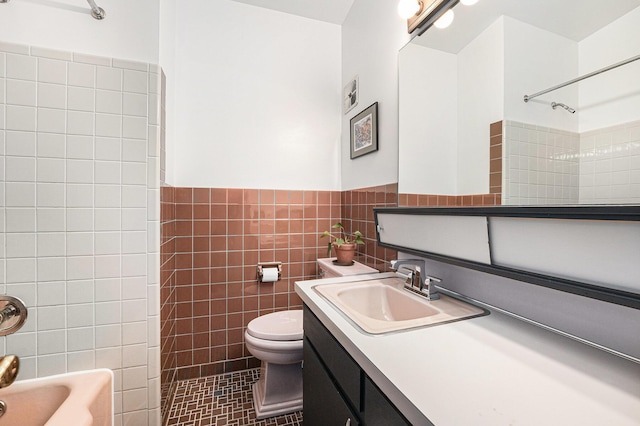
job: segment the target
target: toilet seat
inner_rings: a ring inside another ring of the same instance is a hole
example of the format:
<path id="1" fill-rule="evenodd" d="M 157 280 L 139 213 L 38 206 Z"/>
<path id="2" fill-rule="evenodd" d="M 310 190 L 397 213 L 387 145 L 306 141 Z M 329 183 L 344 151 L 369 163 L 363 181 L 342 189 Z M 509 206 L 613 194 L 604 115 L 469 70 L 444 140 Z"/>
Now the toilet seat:
<path id="1" fill-rule="evenodd" d="M 294 341 L 303 339 L 303 310 L 287 310 L 263 315 L 252 320 L 247 326 L 247 333 L 252 336 L 259 339 L 275 341 Z"/>

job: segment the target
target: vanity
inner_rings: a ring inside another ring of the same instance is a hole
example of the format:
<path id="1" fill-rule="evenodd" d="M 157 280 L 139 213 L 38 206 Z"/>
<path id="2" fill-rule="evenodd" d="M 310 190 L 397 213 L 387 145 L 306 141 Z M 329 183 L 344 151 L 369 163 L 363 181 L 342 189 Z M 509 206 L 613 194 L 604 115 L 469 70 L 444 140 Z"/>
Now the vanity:
<path id="1" fill-rule="evenodd" d="M 304 394 L 315 396 L 304 400 L 305 424 L 328 424 L 357 426 L 361 424 L 374 425 L 403 425 L 410 424 L 377 387 L 366 373 L 335 338 L 316 316 L 309 307 L 305 305 L 304 312 L 305 338 L 304 343 Z"/>
<path id="2" fill-rule="evenodd" d="M 514 424 L 533 425 L 600 424 L 637 425 L 640 412 L 640 365 L 494 311 L 489 315 L 440 326 L 421 328 L 381 335 L 367 335 L 314 290 L 314 286 L 350 281 L 357 278 L 333 278 L 296 283 L 296 290 L 304 302 L 304 412 L 306 425 L 461 425 L 491 425 Z"/>
<path id="3" fill-rule="evenodd" d="M 638 276 L 638 266 L 629 265 L 638 258 L 640 217 L 639 207 L 621 207 L 616 210 L 581 207 L 550 209 L 496 207 L 492 208 L 430 209 L 385 208 L 376 210 L 379 244 L 425 260 L 426 270 L 443 279 L 438 291 L 483 308 L 487 313 L 456 321 L 377 333 L 365 331 L 344 307 L 331 300 L 329 289 L 343 285 L 345 289 L 395 278 L 395 272 L 297 282 L 294 288 L 304 303 L 305 356 L 304 363 L 304 402 L 305 424 L 412 425 L 602 425 L 637 425 L 640 420 L 640 290 L 632 278 Z M 590 267 L 566 264 L 573 259 L 584 259 L 589 252 L 601 261 Z M 540 259 L 545 251 L 559 260 L 557 266 L 548 260 L 538 264 L 529 260 Z M 464 230 L 449 244 L 441 236 L 454 235 L 460 229 Z M 614 265 L 623 265 L 623 273 L 615 275 Z M 516 251 L 522 256 L 508 256 Z"/>

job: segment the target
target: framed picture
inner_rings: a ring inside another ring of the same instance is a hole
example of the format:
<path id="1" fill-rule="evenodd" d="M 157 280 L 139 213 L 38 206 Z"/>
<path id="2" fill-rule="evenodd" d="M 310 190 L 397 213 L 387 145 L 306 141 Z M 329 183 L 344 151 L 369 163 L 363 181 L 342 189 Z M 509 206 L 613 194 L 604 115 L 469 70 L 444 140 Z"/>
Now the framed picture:
<path id="1" fill-rule="evenodd" d="M 358 102 L 358 75 L 355 75 L 343 89 L 343 114 L 345 114 L 355 107 Z"/>
<path id="2" fill-rule="evenodd" d="M 378 103 L 376 102 L 355 116 L 350 121 L 350 129 L 351 153 L 350 158 L 352 159 L 378 150 L 378 134 L 377 117 Z"/>

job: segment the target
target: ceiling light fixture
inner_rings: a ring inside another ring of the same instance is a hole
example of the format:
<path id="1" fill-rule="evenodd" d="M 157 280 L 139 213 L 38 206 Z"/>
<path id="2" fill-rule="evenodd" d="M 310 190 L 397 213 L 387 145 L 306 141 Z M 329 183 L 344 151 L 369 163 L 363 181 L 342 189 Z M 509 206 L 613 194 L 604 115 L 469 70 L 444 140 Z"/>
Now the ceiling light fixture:
<path id="1" fill-rule="evenodd" d="M 437 28 L 442 29 L 446 28 L 451 25 L 454 19 L 454 14 L 453 10 L 449 9 L 439 18 L 434 22 L 434 26 Z"/>
<path id="2" fill-rule="evenodd" d="M 423 5 L 422 6 L 422 1 L 418 0 L 401 0 L 398 4 L 398 13 L 403 19 L 407 19 L 420 13 L 422 9 Z"/>

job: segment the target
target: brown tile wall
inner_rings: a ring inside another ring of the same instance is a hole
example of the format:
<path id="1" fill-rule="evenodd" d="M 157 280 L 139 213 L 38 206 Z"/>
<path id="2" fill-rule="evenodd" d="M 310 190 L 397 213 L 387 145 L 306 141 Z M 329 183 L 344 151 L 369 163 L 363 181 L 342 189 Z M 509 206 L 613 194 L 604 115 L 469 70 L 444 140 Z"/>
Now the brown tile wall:
<path id="1" fill-rule="evenodd" d="M 398 199 L 398 205 L 404 207 L 446 207 L 481 206 L 494 206 L 501 205 L 501 194 L 491 194 L 486 194 L 462 195 L 457 196 L 453 195 L 449 196 L 445 195 L 415 194 L 399 194 Z"/>
<path id="2" fill-rule="evenodd" d="M 389 271 L 389 261 L 397 258 L 397 251 L 383 248 L 377 245 L 375 222 L 373 211 L 373 207 L 393 207 L 398 206 L 397 183 L 345 191 L 341 193 L 342 206 L 342 222 L 346 230 L 352 232 L 358 230 L 364 234 L 365 246 L 359 246 L 355 260 L 384 272 Z"/>
<path id="3" fill-rule="evenodd" d="M 259 365 L 246 349 L 244 342 L 244 332 L 248 322 L 260 315 L 278 310 L 301 308 L 302 303 L 294 290 L 294 281 L 317 278 L 316 258 L 325 256 L 325 240 L 319 240 L 319 234 L 341 218 L 340 191 L 303 191 L 209 188 L 174 188 L 175 222 L 174 254 L 175 306 L 175 362 L 179 380 L 244 369 Z M 256 266 L 259 262 L 281 261 L 283 265 L 282 279 L 275 283 L 257 283 Z M 168 307 L 163 313 L 170 314 Z"/>
<path id="4" fill-rule="evenodd" d="M 161 333 L 161 410 L 163 419 L 167 418 L 171 403 L 171 398 L 175 391 L 177 385 L 176 340 L 176 284 L 175 261 L 176 257 L 175 250 L 175 230 L 176 226 L 175 215 L 176 210 L 175 199 L 175 188 L 165 186 L 161 187 L 161 244 L 160 248 L 161 260 L 160 276 Z"/>
<path id="5" fill-rule="evenodd" d="M 503 143 L 502 145 L 503 138 L 502 134 L 503 122 L 501 121 L 490 124 L 490 192 L 492 194 L 502 194 L 502 153 Z"/>

